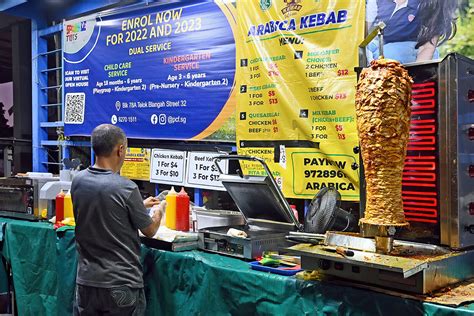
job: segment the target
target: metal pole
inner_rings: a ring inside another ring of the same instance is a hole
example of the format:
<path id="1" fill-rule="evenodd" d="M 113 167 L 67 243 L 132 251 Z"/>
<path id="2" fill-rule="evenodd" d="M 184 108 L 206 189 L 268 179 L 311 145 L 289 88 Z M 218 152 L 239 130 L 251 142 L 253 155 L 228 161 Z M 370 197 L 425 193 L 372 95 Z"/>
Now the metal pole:
<path id="1" fill-rule="evenodd" d="M 5 146 L 3 150 L 3 161 L 4 167 L 3 165 L 4 175 L 6 177 L 11 177 L 12 175 L 12 168 L 13 152 L 12 147 L 8 146 Z"/>
<path id="2" fill-rule="evenodd" d="M 379 54 L 379 59 L 385 58 L 383 53 L 384 49 L 383 47 L 384 45 L 383 30 L 381 27 L 378 31 L 378 36 Z"/>

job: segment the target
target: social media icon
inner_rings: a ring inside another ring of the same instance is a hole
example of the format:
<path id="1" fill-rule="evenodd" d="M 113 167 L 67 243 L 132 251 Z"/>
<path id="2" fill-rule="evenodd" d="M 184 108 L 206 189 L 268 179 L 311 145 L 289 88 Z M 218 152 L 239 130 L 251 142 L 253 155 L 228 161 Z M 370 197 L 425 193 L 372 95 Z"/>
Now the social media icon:
<path id="1" fill-rule="evenodd" d="M 150 119 L 152 124 L 155 125 L 158 123 L 158 116 L 155 114 L 153 114 Z"/>
<path id="2" fill-rule="evenodd" d="M 159 117 L 159 124 L 161 125 L 165 125 L 166 123 L 166 118 L 167 118 L 165 114 L 160 114 Z"/>

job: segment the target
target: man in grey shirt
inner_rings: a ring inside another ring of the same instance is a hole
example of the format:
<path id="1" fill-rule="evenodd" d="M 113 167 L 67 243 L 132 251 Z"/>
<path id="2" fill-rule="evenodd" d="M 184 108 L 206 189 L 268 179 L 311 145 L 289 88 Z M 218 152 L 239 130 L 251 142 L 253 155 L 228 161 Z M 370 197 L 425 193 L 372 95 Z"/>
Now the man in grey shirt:
<path id="1" fill-rule="evenodd" d="M 162 212 L 156 210 L 151 218 L 148 214 L 146 207 L 160 202 L 152 198 L 143 201 L 136 184 L 118 174 L 124 162 L 127 144 L 126 136 L 121 128 L 108 124 L 96 126 L 92 133 L 91 140 L 96 157 L 95 165 L 82 171 L 74 177 L 71 188 L 76 229 L 76 246 L 78 254 L 78 262 L 74 315 L 143 315 L 146 307 L 143 285 L 142 267 L 140 261 L 140 243 L 138 230 L 148 237 L 154 236 L 160 225 Z"/>

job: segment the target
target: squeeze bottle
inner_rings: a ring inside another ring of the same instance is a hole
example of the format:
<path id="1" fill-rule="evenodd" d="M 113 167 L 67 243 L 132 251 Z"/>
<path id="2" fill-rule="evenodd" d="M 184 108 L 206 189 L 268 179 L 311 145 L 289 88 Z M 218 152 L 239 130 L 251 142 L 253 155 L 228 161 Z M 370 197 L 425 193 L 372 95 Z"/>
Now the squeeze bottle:
<path id="1" fill-rule="evenodd" d="M 56 218 L 56 223 L 61 222 L 63 219 L 64 221 L 64 201 L 65 195 L 63 190 L 61 190 L 56 196 L 55 200 Z"/>
<path id="2" fill-rule="evenodd" d="M 166 197 L 166 222 L 165 220 L 166 226 L 170 229 L 176 229 L 176 205 L 177 193 L 174 189 L 174 187 L 172 187 Z"/>
<path id="3" fill-rule="evenodd" d="M 189 211 L 190 199 L 183 187 L 180 192 L 178 194 L 176 198 L 176 230 L 185 231 L 185 232 L 189 231 Z"/>
<path id="4" fill-rule="evenodd" d="M 290 205 L 291 208 L 296 219 L 298 220 L 298 212 L 295 205 Z"/>
<path id="5" fill-rule="evenodd" d="M 73 218 L 74 217 L 73 212 L 73 207 L 71 194 L 70 191 L 70 189 L 64 197 L 64 218 L 68 218 L 69 217 Z"/>

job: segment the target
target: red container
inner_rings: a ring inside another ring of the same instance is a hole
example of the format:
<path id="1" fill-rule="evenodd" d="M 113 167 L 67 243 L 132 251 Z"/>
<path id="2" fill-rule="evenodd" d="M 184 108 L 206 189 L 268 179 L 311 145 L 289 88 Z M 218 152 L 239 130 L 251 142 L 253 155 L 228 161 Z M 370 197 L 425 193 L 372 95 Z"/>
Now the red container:
<path id="1" fill-rule="evenodd" d="M 64 220 L 64 201 L 65 195 L 63 191 L 61 189 L 61 192 L 57 194 L 56 198 L 55 199 L 56 219 L 56 223 L 60 222 Z"/>
<path id="2" fill-rule="evenodd" d="M 185 191 L 183 187 L 180 192 L 178 194 L 176 198 L 176 230 L 188 232 L 190 228 L 189 223 L 189 213 L 190 199 L 187 193 Z"/>

